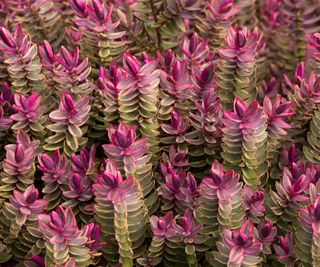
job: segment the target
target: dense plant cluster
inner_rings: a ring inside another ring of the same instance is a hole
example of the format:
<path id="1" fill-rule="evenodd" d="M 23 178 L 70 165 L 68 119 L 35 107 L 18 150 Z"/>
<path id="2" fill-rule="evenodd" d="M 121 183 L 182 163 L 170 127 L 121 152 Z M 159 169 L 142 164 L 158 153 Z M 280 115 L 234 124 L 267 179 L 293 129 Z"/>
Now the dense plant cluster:
<path id="1" fill-rule="evenodd" d="M 0 0 L 0 265 L 32 267 L 139 266 L 191 266 L 237 267 L 264 266 L 320 266 L 320 1 L 314 0 Z"/>

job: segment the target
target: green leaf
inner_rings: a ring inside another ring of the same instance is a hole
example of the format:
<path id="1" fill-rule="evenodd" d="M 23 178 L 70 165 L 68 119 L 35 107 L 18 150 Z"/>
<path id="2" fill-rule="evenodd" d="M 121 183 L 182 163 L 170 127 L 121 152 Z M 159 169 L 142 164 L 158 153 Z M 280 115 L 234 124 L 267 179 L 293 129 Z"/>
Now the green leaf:
<path id="1" fill-rule="evenodd" d="M 76 152 L 78 148 L 78 139 L 74 136 L 72 135 L 68 132 L 67 131 L 66 137 L 66 141 L 65 141 L 68 146 L 72 151 Z"/>
<path id="2" fill-rule="evenodd" d="M 82 137 L 82 133 L 83 135 L 81 128 L 78 126 L 73 124 L 69 124 L 68 126 L 68 130 L 71 135 L 75 137 Z"/>
<path id="3" fill-rule="evenodd" d="M 59 150 L 61 147 L 62 149 L 62 143 L 57 143 L 59 144 L 47 144 L 43 146 L 43 149 L 48 151 L 52 151 Z"/>
<path id="4" fill-rule="evenodd" d="M 65 132 L 67 129 L 67 125 L 53 124 L 49 124 L 51 125 L 47 125 L 46 128 L 47 128 L 51 131 L 56 132 L 60 132 L 58 133 Z"/>
<path id="5" fill-rule="evenodd" d="M 192 244 L 187 244 L 185 248 L 185 251 L 187 255 L 194 255 L 195 253 L 195 246 Z"/>

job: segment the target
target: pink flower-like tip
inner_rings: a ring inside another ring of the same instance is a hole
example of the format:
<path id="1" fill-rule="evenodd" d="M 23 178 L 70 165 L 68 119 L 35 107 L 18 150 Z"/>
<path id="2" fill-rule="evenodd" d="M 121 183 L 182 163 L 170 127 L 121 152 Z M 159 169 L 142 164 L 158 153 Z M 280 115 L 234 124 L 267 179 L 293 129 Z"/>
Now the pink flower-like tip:
<path id="1" fill-rule="evenodd" d="M 221 13 L 225 13 L 229 12 L 232 8 L 233 7 L 232 2 L 232 0 L 226 0 L 228 1 L 222 0 L 221 3 L 221 7 L 220 5 L 219 12 Z"/>
<path id="2" fill-rule="evenodd" d="M 241 48 L 245 46 L 246 42 L 246 38 L 243 32 L 242 31 L 238 31 L 236 34 L 236 43 L 237 47 Z"/>
<path id="3" fill-rule="evenodd" d="M 71 157 L 71 160 L 73 165 L 73 169 L 74 169 L 79 172 L 79 171 L 85 173 L 89 167 L 90 157 L 88 150 L 85 148 L 80 151 L 80 155 L 78 156 L 77 157 L 74 153 Z"/>
<path id="4" fill-rule="evenodd" d="M 133 135 L 132 131 L 127 132 L 129 133 L 122 132 L 118 130 L 118 131 L 115 132 L 115 135 L 119 144 L 122 148 L 127 148 L 132 144 L 133 140 Z"/>
<path id="5" fill-rule="evenodd" d="M 25 150 L 24 145 L 22 143 L 18 142 L 16 145 L 14 156 L 15 156 L 15 160 L 17 163 L 21 163 L 22 162 L 24 158 Z"/>
<path id="6" fill-rule="evenodd" d="M 193 33 L 191 36 L 189 44 L 189 50 L 191 54 L 194 53 L 197 47 L 199 42 L 199 38 L 197 34 L 198 33 Z"/>
<path id="7" fill-rule="evenodd" d="M 160 218 L 157 224 L 158 228 L 163 231 L 166 229 L 166 225 L 167 225 L 165 220 L 161 219 Z"/>
<path id="8" fill-rule="evenodd" d="M 280 236 L 279 240 L 279 244 L 282 249 L 287 253 L 291 252 L 290 251 L 290 250 L 287 238 L 282 236 Z"/>
<path id="9" fill-rule="evenodd" d="M 9 84 L 6 82 L 4 82 L 2 86 L 2 90 L 0 96 L 0 102 L 7 102 L 11 104 L 12 103 L 13 103 L 14 96 L 10 89 Z"/>
<path id="10" fill-rule="evenodd" d="M 173 128 L 178 129 L 180 125 L 180 117 L 178 112 L 177 111 L 173 111 L 171 117 L 172 124 Z"/>
<path id="11" fill-rule="evenodd" d="M 182 219 L 182 226 L 184 230 L 187 234 L 192 232 L 193 224 L 193 216 L 191 210 L 188 208 L 187 208 Z"/>
<path id="12" fill-rule="evenodd" d="M 92 5 L 94 9 L 96 15 L 99 20 L 103 21 L 104 19 L 104 10 L 103 6 L 99 0 L 92 0 Z"/>
<path id="13" fill-rule="evenodd" d="M 82 186 L 81 188 L 82 183 L 82 180 L 79 174 L 75 173 L 72 175 L 72 179 L 71 177 L 70 181 L 75 189 L 79 192 L 80 191 L 81 193 Z"/>
<path id="14" fill-rule="evenodd" d="M 272 222 L 268 221 L 265 221 L 260 223 L 258 228 L 259 230 L 259 234 L 262 239 L 264 239 L 268 238 L 271 233 L 272 229 Z"/>
<path id="15" fill-rule="evenodd" d="M 44 52 L 45 52 L 46 56 L 49 60 L 51 64 L 55 61 L 55 55 L 52 48 L 50 44 L 47 40 L 45 40 L 42 46 L 40 47 L 42 47 Z"/>
<path id="16" fill-rule="evenodd" d="M 307 187 L 309 185 L 310 181 L 309 177 L 308 177 L 305 175 L 301 175 L 300 178 L 297 179 L 293 186 L 293 191 L 296 193 L 300 193 L 304 191 Z"/>
<path id="17" fill-rule="evenodd" d="M 108 132 L 109 138 L 114 146 L 118 147 L 119 148 L 126 149 L 130 147 L 134 142 L 136 135 L 136 127 L 134 126 L 128 126 L 123 122 L 122 122 L 117 126 L 113 126 L 109 128 Z"/>
<path id="18" fill-rule="evenodd" d="M 289 149 L 288 154 L 288 159 L 290 163 L 293 163 L 295 160 L 295 144 L 292 144 Z"/>
<path id="19" fill-rule="evenodd" d="M 186 153 L 184 152 L 177 152 L 177 155 L 176 153 L 174 160 L 175 158 L 175 161 L 179 162 L 185 160 L 186 156 Z"/>
<path id="20" fill-rule="evenodd" d="M 39 194 L 37 189 L 33 190 L 26 196 L 26 200 L 25 198 L 27 204 L 31 204 L 35 202 L 38 198 L 38 196 Z"/>
<path id="21" fill-rule="evenodd" d="M 164 217 L 158 217 L 154 215 L 150 218 L 151 227 L 154 235 L 157 236 L 163 236 L 170 235 L 171 233 L 172 228 L 173 224 L 173 215 L 172 211 L 170 211 L 166 213 Z"/>
<path id="22" fill-rule="evenodd" d="M 60 50 L 59 48 L 59 53 L 57 54 L 56 59 L 59 63 L 69 71 L 76 67 L 77 67 L 78 62 L 79 58 L 79 48 L 77 47 L 75 47 L 73 54 L 63 46 L 61 46 Z"/>
<path id="23" fill-rule="evenodd" d="M 86 5 L 84 1 L 82 0 L 72 0 L 71 2 L 71 6 L 77 13 L 79 15 L 83 17 L 87 16 L 86 15 Z"/>
<path id="24" fill-rule="evenodd" d="M 164 62 L 166 66 L 171 66 L 173 64 L 174 60 L 174 54 L 172 50 L 170 49 L 167 51 L 166 52 L 164 58 Z"/>
<path id="25" fill-rule="evenodd" d="M 41 154 L 39 157 L 39 161 L 40 165 L 42 165 L 45 169 L 49 170 L 53 170 L 54 166 L 54 162 L 52 158 L 46 154 Z"/>
<path id="26" fill-rule="evenodd" d="M 117 177 L 110 173 L 108 173 L 104 172 L 103 174 L 103 178 L 105 182 L 105 184 L 113 188 L 115 188 L 119 186 L 119 182 L 120 182 L 118 178 L 117 180 Z"/>
<path id="27" fill-rule="evenodd" d="M 63 92 L 62 99 L 62 103 L 63 107 L 67 112 L 72 113 L 74 111 L 75 107 L 73 98 L 71 94 L 67 92 L 65 92 L 64 94 Z"/>
<path id="28" fill-rule="evenodd" d="M 136 57 L 130 54 L 130 52 L 125 52 L 123 55 L 123 63 L 127 70 L 131 75 L 136 76 L 139 72 L 140 69 L 138 61 Z"/>
<path id="29" fill-rule="evenodd" d="M 15 48 L 15 43 L 14 39 L 12 35 L 6 28 L 2 27 L 0 27 L 0 38 L 7 46 L 11 48 Z"/>
<path id="30" fill-rule="evenodd" d="M 258 191 L 254 193 L 251 197 L 251 202 L 254 203 L 260 201 L 262 201 L 264 197 L 264 192 L 260 191 Z"/>
<path id="31" fill-rule="evenodd" d="M 58 211 L 52 211 L 50 215 L 51 222 L 50 225 L 53 229 L 57 231 L 61 231 L 64 225 L 65 221 L 64 214 Z"/>
<path id="32" fill-rule="evenodd" d="M 119 172 L 115 163 L 109 160 L 107 160 L 105 168 L 105 170 L 102 174 L 102 176 L 104 183 L 108 186 L 112 188 L 116 188 L 117 187 L 123 182 L 122 177 Z"/>
<path id="33" fill-rule="evenodd" d="M 304 79 L 305 75 L 305 70 L 304 63 L 302 62 L 298 64 L 295 71 L 295 78 L 297 81 L 303 79 Z"/>
<path id="34" fill-rule="evenodd" d="M 246 235 L 240 231 L 238 230 L 237 230 L 232 233 L 232 237 L 236 245 L 244 247 L 247 247 L 251 245 L 252 244 L 252 240 Z"/>
<path id="35" fill-rule="evenodd" d="M 315 217 L 319 222 L 320 218 L 320 203 L 317 203 L 319 204 L 315 207 L 314 211 L 314 215 Z"/>
<path id="36" fill-rule="evenodd" d="M 37 266 L 41 267 L 45 267 L 45 262 L 41 257 L 37 255 L 34 255 L 33 254 L 32 259 L 37 265 Z"/>
<path id="37" fill-rule="evenodd" d="M 169 170 L 168 168 L 171 177 L 172 189 L 176 191 L 178 191 L 181 186 L 181 181 L 183 180 L 181 180 L 179 175 L 175 173 L 171 167 L 169 167 Z M 168 182 L 165 182 L 169 184 L 169 180 Z"/>
<path id="38" fill-rule="evenodd" d="M 234 101 L 234 110 L 240 118 L 243 118 L 245 116 L 245 112 L 247 108 L 247 106 L 243 100 L 239 98 L 236 97 Z"/>
<path id="39" fill-rule="evenodd" d="M 85 236 L 88 238 L 87 245 L 91 250 L 96 251 L 100 249 L 104 243 L 102 242 L 100 242 L 100 237 L 101 233 L 100 229 L 100 225 L 95 223 L 92 223 L 85 225 L 83 229 L 84 236 Z"/>
<path id="40" fill-rule="evenodd" d="M 222 176 L 221 178 L 220 173 L 217 173 L 219 172 L 215 170 L 211 170 L 210 175 L 210 176 L 212 179 L 215 185 L 217 186 L 221 185 L 222 181 Z"/>
<path id="41" fill-rule="evenodd" d="M 212 82 L 212 81 L 214 77 L 214 68 L 213 64 L 211 64 L 205 68 L 201 73 L 201 76 L 200 76 L 202 83 L 207 84 L 205 83 L 211 82 Z"/>
<path id="42" fill-rule="evenodd" d="M 191 193 L 196 193 L 196 192 L 198 188 L 196 179 L 192 173 L 190 172 L 188 172 L 187 175 L 186 180 L 188 188 L 189 189 Z"/>

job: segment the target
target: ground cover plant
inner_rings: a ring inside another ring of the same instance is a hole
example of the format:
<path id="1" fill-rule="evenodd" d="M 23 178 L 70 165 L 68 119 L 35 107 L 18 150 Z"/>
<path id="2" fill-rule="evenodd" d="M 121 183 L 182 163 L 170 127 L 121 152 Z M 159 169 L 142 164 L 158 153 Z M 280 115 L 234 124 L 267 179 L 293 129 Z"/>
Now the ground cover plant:
<path id="1" fill-rule="evenodd" d="M 314 0 L 0 0 L 0 265 L 32 267 L 139 266 L 196 266 L 233 267 L 268 266 L 307 267 L 320 265 L 320 1 Z"/>

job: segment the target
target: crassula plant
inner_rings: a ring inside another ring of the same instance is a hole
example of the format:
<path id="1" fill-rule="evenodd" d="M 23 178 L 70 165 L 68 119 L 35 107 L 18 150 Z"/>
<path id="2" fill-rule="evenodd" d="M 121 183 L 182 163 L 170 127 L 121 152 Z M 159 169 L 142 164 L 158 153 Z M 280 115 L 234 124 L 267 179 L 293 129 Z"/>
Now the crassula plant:
<path id="1" fill-rule="evenodd" d="M 86 144 L 87 138 L 83 136 L 87 128 L 86 126 L 83 126 L 89 118 L 90 105 L 89 104 L 91 99 L 87 96 L 82 97 L 77 101 L 75 101 L 71 93 L 64 91 L 61 96 L 61 100 L 58 109 L 51 112 L 50 111 L 49 118 L 55 123 L 47 125 L 47 128 L 56 134 L 50 136 L 46 139 L 47 145 L 46 143 L 45 149 L 51 151 L 62 148 L 65 154 L 69 157 L 80 148 L 78 147 Z"/>
<path id="2" fill-rule="evenodd" d="M 256 267 L 269 266 L 302 267 L 320 266 L 320 144 L 320 8 L 317 0 L 21 0 L 0 0 L 0 265 L 6 267 L 86 267 L 93 266 L 154 267 L 201 267 Z"/>
<path id="3" fill-rule="evenodd" d="M 255 32 L 251 32 L 246 28 L 242 29 L 238 29 L 231 26 L 228 30 L 228 34 L 226 40 L 225 48 L 219 50 L 220 60 L 218 66 L 218 70 L 216 74 L 216 78 L 220 97 L 224 107 L 229 108 L 232 106 L 232 101 L 234 95 L 249 103 L 255 98 L 255 76 L 254 74 L 255 70 L 256 50 L 258 43 L 258 37 Z"/>

